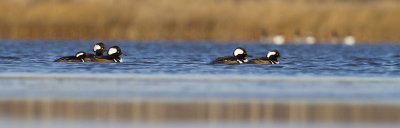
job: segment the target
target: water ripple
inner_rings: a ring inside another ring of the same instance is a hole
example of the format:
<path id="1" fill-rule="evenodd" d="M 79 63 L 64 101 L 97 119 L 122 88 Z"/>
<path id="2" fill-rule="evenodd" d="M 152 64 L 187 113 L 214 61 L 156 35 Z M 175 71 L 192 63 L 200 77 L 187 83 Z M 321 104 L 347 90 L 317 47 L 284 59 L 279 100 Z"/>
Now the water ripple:
<path id="1" fill-rule="evenodd" d="M 73 41 L 56 43 L 51 41 L 36 41 L 35 43 L 20 41 L 10 41 L 4 40 L 0 42 L 0 68 L 2 72 L 25 72 L 48 73 L 58 72 L 61 73 L 124 73 L 155 74 L 238 74 L 282 75 L 284 76 L 309 75 L 344 76 L 400 76 L 400 46 L 391 44 L 367 45 L 358 45 L 351 47 L 340 45 L 284 45 L 280 46 L 260 44 L 217 44 L 200 42 L 176 43 L 172 42 L 154 43 L 126 42 L 122 41 L 116 42 L 106 42 L 106 46 L 119 45 L 128 56 L 123 56 L 125 63 L 57 63 L 52 60 L 64 56 L 73 55 L 78 51 L 85 51 L 90 52 L 92 48 L 93 42 L 89 41 Z M 256 65 L 252 64 L 244 65 L 215 65 L 209 64 L 213 59 L 223 56 L 228 56 L 232 54 L 232 50 L 238 46 L 246 48 L 248 53 L 256 57 L 265 56 L 266 52 L 271 49 L 277 49 L 281 52 L 282 56 L 280 65 Z"/>

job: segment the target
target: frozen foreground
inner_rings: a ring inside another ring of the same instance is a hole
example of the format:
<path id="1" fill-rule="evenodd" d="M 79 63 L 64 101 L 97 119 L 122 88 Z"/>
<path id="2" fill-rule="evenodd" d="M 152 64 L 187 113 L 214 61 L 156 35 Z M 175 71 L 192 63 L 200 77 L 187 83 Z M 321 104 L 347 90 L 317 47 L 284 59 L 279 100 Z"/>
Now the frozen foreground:
<path id="1" fill-rule="evenodd" d="M 301 77 L 293 76 L 211 75 L 178 75 L 162 74 L 158 75 L 120 74 L 57 74 L 1 73 L 0 81 L 0 125 L 10 127 L 61 127 L 95 127 L 99 128 L 106 127 L 172 127 L 192 127 L 196 128 L 211 127 L 263 127 L 267 126 L 274 127 L 302 127 L 307 128 L 312 127 L 395 127 L 399 125 L 400 117 L 400 106 L 399 102 L 400 94 L 400 79 L 396 77 L 387 78 L 379 77 L 323 77 L 307 76 Z"/>

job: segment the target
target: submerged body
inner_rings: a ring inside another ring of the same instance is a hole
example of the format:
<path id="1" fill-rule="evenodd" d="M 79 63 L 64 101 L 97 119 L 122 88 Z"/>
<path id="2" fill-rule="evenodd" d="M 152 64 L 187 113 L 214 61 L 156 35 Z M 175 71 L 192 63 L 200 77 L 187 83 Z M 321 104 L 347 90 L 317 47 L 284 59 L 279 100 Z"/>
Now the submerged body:
<path id="1" fill-rule="evenodd" d="M 251 64 L 279 64 L 278 58 L 280 57 L 280 54 L 278 50 L 270 50 L 272 51 L 268 51 L 265 57 L 262 57 L 250 60 L 248 63 Z"/>
<path id="2" fill-rule="evenodd" d="M 54 62 L 85 62 L 86 58 L 87 60 L 86 55 L 86 53 L 81 51 L 77 52 L 75 56 L 67 56 L 56 59 Z"/>
<path id="3" fill-rule="evenodd" d="M 72 56 L 64 56 L 66 57 L 62 57 L 55 60 L 54 62 L 82 62 L 82 60 L 77 58 L 78 57 Z"/>
<path id="4" fill-rule="evenodd" d="M 86 60 L 92 62 L 101 62 L 108 63 L 119 62 L 123 62 L 122 58 L 118 57 L 119 58 L 116 58 L 112 56 L 101 56 L 97 57 L 89 58 L 85 59 Z"/>
<path id="5" fill-rule="evenodd" d="M 250 64 L 279 64 L 279 62 L 275 62 L 271 60 L 270 60 L 266 57 L 262 57 L 254 59 L 253 59 L 248 62 Z"/>
<path id="6" fill-rule="evenodd" d="M 233 56 L 221 57 L 218 58 L 211 62 L 211 64 L 241 64 L 246 63 L 249 61 L 244 57 L 248 57 L 246 50 L 243 48 L 237 47 L 239 48 L 236 48 L 233 52 Z"/>
<path id="7" fill-rule="evenodd" d="M 239 62 L 237 57 L 233 56 L 228 56 L 226 57 L 220 57 L 211 62 L 213 64 L 240 64 L 240 62 Z"/>

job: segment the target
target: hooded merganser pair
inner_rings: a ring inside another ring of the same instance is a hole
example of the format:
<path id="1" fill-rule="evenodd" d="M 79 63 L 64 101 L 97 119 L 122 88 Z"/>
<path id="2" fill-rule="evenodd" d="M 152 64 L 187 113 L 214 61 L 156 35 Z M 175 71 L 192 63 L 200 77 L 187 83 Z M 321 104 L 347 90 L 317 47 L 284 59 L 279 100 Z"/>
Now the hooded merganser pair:
<path id="1" fill-rule="evenodd" d="M 247 54 L 246 50 L 244 48 L 238 47 L 233 52 L 233 56 L 224 57 L 220 57 L 211 62 L 213 64 L 241 64 L 245 63 L 252 64 L 279 64 L 278 58 L 280 57 L 280 54 L 278 50 L 272 50 L 267 52 L 266 57 L 262 57 L 250 60 L 247 60 L 246 57 L 251 57 L 251 56 Z"/>
<path id="2" fill-rule="evenodd" d="M 97 43 L 93 48 L 93 52 L 94 50 L 95 54 L 88 54 L 82 51 L 77 52 L 75 56 L 70 56 L 62 57 L 58 59 L 55 60 L 55 62 L 123 62 L 122 58 L 120 57 L 122 54 L 120 47 L 116 46 L 110 47 L 107 52 L 108 54 L 107 56 L 103 56 L 103 54 L 105 51 L 105 45 L 102 43 Z"/>

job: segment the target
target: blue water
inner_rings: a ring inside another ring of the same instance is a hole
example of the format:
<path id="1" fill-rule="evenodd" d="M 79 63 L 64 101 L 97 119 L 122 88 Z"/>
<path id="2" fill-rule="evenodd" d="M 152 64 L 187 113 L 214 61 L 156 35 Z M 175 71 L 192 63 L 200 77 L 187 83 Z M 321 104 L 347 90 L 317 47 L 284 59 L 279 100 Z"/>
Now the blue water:
<path id="1" fill-rule="evenodd" d="M 26 41 L 2 40 L 0 43 L 0 72 L 57 73 L 111 73 L 134 74 L 229 74 L 240 75 L 244 74 L 257 75 L 310 76 L 400 76 L 400 45 L 394 44 L 359 44 L 354 46 L 336 45 L 285 45 L 279 46 L 275 45 L 251 43 L 222 43 L 200 42 L 143 42 L 121 41 L 108 41 L 104 43 L 109 47 L 116 45 L 120 46 L 127 56 L 123 56 L 125 63 L 64 63 L 52 62 L 58 58 L 64 56 L 74 55 L 76 51 L 82 51 L 91 52 L 93 46 L 96 41 Z M 283 57 L 280 65 L 255 65 L 251 64 L 237 65 L 213 65 L 208 63 L 218 57 L 231 55 L 233 49 L 239 46 L 246 48 L 248 53 L 256 57 L 264 56 L 267 50 L 274 49 L 278 49 L 281 53 Z"/>
<path id="2" fill-rule="evenodd" d="M 291 101 L 310 102 L 349 104 L 359 103 L 374 104 L 384 104 L 399 106 L 400 90 L 400 44 L 358 44 L 353 46 L 337 45 L 275 45 L 240 42 L 230 43 L 196 42 L 144 42 L 122 41 L 105 41 L 107 48 L 117 44 L 127 56 L 123 56 L 124 63 L 73 63 L 53 62 L 56 58 L 73 55 L 78 51 L 91 52 L 92 48 L 96 41 L 28 41 L 0 40 L 0 100 L 25 99 L 46 100 L 51 99 L 62 100 L 66 99 L 101 100 L 109 99 L 115 101 L 131 102 L 135 99 L 147 101 L 151 100 L 180 101 L 213 101 L 220 101 L 241 100 L 245 101 L 258 100 L 268 100 L 292 104 Z M 284 120 L 280 123 L 272 123 L 263 121 L 258 124 L 239 123 L 234 125 L 224 122 L 209 125 L 207 121 L 193 125 L 183 121 L 170 124 L 164 122 L 159 125 L 151 126 L 147 124 L 125 124 L 120 122 L 52 120 L 45 122 L 38 120 L 26 120 L 7 118 L 0 119 L 0 123 L 8 127 L 83 127 L 130 127 L 134 126 L 143 127 L 246 127 L 250 125 L 254 127 L 263 127 L 267 126 L 289 128 L 294 127 L 364 127 L 398 127 L 398 123 L 394 122 L 371 124 L 360 122 L 354 124 L 350 121 L 321 123 L 315 122 L 304 124 Z M 279 65 L 257 65 L 253 64 L 231 65 L 214 65 L 209 62 L 218 57 L 231 55 L 233 49 L 240 46 L 246 48 L 248 53 L 256 57 L 264 56 L 267 50 L 275 49 L 279 50 L 282 56 Z M 378 111 L 380 108 L 370 110 Z M 383 112 L 381 116 L 387 114 Z"/>

